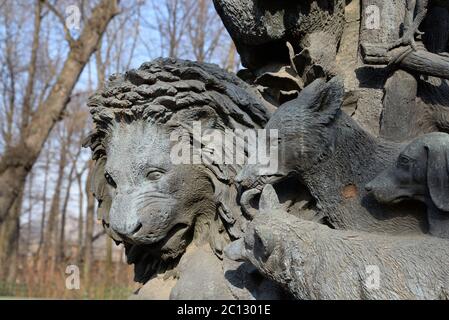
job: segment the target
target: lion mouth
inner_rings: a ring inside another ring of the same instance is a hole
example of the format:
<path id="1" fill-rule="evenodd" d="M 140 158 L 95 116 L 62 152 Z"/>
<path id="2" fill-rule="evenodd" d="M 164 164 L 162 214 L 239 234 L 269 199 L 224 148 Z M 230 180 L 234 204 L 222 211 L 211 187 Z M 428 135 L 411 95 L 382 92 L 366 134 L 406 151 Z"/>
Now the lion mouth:
<path id="1" fill-rule="evenodd" d="M 391 201 L 391 203 L 396 204 L 406 200 L 410 198 L 409 197 L 404 195 L 400 196 L 399 196 L 395 198 Z"/>
<path id="2" fill-rule="evenodd" d="M 184 223 L 178 223 L 170 229 L 170 230 L 165 237 L 161 240 L 163 243 L 162 247 L 163 246 L 167 246 L 165 245 L 170 244 L 171 241 L 175 239 L 178 239 L 185 233 L 189 230 L 190 226 Z"/>
<path id="3" fill-rule="evenodd" d="M 127 250 L 127 260 L 128 264 L 134 264 L 135 278 L 135 282 L 146 283 L 155 273 L 164 273 L 168 270 L 174 269 L 177 265 L 186 247 L 180 244 L 180 242 L 190 242 L 190 239 L 186 239 L 185 237 L 191 237 L 188 233 L 190 226 L 184 223 L 178 223 L 173 226 L 162 239 L 156 242 L 152 241 L 150 242 L 143 240 L 131 243 L 125 243 L 125 247 Z"/>
<path id="4" fill-rule="evenodd" d="M 374 197 L 378 202 L 386 204 L 397 204 L 407 200 L 411 199 L 411 197 L 407 195 L 400 195 L 396 196 L 391 194 L 390 195 L 386 194 L 381 194 L 374 192 L 372 193 Z"/>
<path id="5" fill-rule="evenodd" d="M 186 232 L 190 225 L 183 223 L 178 223 L 171 227 L 166 233 L 155 236 L 154 233 L 145 233 L 145 229 L 140 229 L 138 233 L 143 233 L 142 235 L 138 235 L 133 239 L 137 244 L 148 245 L 158 248 L 163 246 L 165 244 L 171 240 L 169 239 L 175 238 L 181 235 Z"/>

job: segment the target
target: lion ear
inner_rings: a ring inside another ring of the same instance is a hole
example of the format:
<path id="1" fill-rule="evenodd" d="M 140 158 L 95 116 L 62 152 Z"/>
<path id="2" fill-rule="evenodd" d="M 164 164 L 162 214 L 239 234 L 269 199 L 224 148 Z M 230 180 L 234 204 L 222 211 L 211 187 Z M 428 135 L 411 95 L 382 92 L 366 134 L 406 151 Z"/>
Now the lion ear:
<path id="1" fill-rule="evenodd" d="M 116 244 L 120 243 L 122 240 L 119 235 L 114 232 L 109 226 L 109 214 L 112 202 L 111 196 L 108 193 L 107 188 L 107 184 L 106 180 L 104 176 L 106 160 L 105 156 L 95 160 L 94 169 L 93 167 L 90 183 L 90 190 L 98 201 L 97 216 L 97 220 L 102 221 L 103 223 L 103 227 L 108 235 L 116 242 Z"/>
<path id="2" fill-rule="evenodd" d="M 281 208 L 280 202 L 278 197 L 274 188 L 271 184 L 267 184 L 264 188 L 261 195 L 259 203 L 259 208 L 260 212 L 268 212 L 273 210 L 277 210 Z"/>
<path id="3" fill-rule="evenodd" d="M 105 193 L 106 192 L 105 188 L 107 183 L 105 177 L 104 178 L 106 161 L 105 157 L 103 157 L 97 160 L 96 160 L 93 166 L 94 166 L 92 172 L 90 183 L 90 187 L 91 191 L 97 199 L 101 199 Z"/>
<path id="4" fill-rule="evenodd" d="M 439 210 L 449 212 L 449 146 L 445 144 L 437 146 L 432 145 L 426 146 L 428 152 L 427 167 L 427 183 L 430 195 L 433 202 Z"/>
<path id="5" fill-rule="evenodd" d="M 109 211 L 111 203 L 111 199 L 108 193 L 107 188 L 107 184 L 106 180 L 104 176 L 105 171 L 106 157 L 102 157 L 95 161 L 91 176 L 90 185 L 90 191 L 98 201 L 97 220 L 104 220 L 109 223 Z"/>

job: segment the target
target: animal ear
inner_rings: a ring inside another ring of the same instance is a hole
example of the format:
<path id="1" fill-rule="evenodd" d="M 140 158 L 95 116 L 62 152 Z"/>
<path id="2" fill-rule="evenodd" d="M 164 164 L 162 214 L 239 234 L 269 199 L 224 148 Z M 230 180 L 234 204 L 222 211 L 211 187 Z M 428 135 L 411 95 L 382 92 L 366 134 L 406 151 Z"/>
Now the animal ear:
<path id="1" fill-rule="evenodd" d="M 259 204 L 259 210 L 262 212 L 267 212 L 271 210 L 276 210 L 281 208 L 280 202 L 278 197 L 274 188 L 271 184 L 267 184 L 263 189 L 260 199 Z"/>
<path id="2" fill-rule="evenodd" d="M 318 113 L 319 118 L 321 123 L 326 124 L 332 121 L 335 117 L 338 112 L 341 108 L 343 102 L 344 92 L 344 83 L 339 77 L 335 77 L 320 87 L 317 98 L 312 105 L 313 110 Z"/>
<path id="3" fill-rule="evenodd" d="M 430 195 L 433 202 L 438 209 L 449 213 L 449 147 L 446 143 L 438 146 L 430 145 L 425 147 L 428 151 L 427 168 L 427 183 Z"/>

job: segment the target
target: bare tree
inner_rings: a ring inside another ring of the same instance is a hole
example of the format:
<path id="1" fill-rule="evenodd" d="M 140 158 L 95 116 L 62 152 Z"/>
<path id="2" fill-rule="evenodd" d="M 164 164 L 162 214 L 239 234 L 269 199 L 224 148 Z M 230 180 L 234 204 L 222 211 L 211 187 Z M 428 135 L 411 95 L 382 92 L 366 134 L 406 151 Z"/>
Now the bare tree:
<path id="1" fill-rule="evenodd" d="M 0 270 L 13 281 L 19 241 L 22 254 L 32 249 L 39 272 L 59 271 L 60 262 L 71 257 L 68 249 L 77 250 L 75 258 L 82 265 L 86 281 L 92 278 L 92 265 L 99 259 L 103 260 L 109 276 L 125 271 L 125 266 L 114 269 L 117 250 L 111 239 L 105 237 L 104 229 L 97 230 L 95 224 L 95 201 L 90 189 L 90 178 L 92 167 L 89 150 L 80 149 L 81 139 L 91 129 L 92 123 L 86 116 L 85 99 L 97 88 L 103 86 L 109 74 L 125 71 L 159 55 L 218 63 L 234 72 L 237 64 L 235 50 L 209 0 L 173 0 L 120 2 L 120 14 L 116 16 L 118 0 L 96 0 L 93 4 L 83 0 L 73 0 L 81 11 L 81 29 L 76 33 L 65 25 L 64 6 L 70 3 L 65 0 L 0 1 L 0 123 Z M 31 2 L 33 13 L 32 18 L 27 11 Z M 151 37 L 158 37 L 159 41 L 152 41 Z M 142 49 L 148 51 L 142 57 Z M 21 219 L 25 228 L 21 231 Z M 51 268 L 42 268 L 48 263 Z M 97 255 L 99 247 L 103 251 Z"/>
<path id="2" fill-rule="evenodd" d="M 227 55 L 223 55 L 223 57 L 222 64 L 225 70 L 229 72 L 237 72 L 240 62 L 239 58 L 237 57 L 237 53 L 235 45 L 232 41 L 229 44 L 228 48 Z"/>
<path id="3" fill-rule="evenodd" d="M 63 261 L 64 255 L 65 231 L 67 216 L 67 212 L 72 185 L 76 178 L 76 175 L 75 175 L 82 149 L 82 141 L 86 132 L 87 115 L 88 114 L 86 109 L 79 107 L 83 100 L 76 101 L 71 105 L 73 111 L 68 115 L 64 121 L 63 125 L 67 133 L 66 139 L 62 142 L 67 145 L 68 155 L 70 158 L 70 171 L 67 176 L 67 180 L 65 194 L 61 213 L 59 233 L 59 238 L 56 244 L 56 254 L 57 262 Z"/>
<path id="4" fill-rule="evenodd" d="M 38 50 L 40 42 L 40 35 L 42 15 L 42 1 L 37 1 L 35 8 L 34 30 L 31 51 L 31 55 L 30 62 L 28 68 L 28 77 L 22 104 L 22 112 L 21 131 L 23 132 L 29 124 L 30 117 L 32 110 L 32 100 L 34 91 L 34 87 L 35 77 L 37 66 L 36 67 Z"/>
<path id="5" fill-rule="evenodd" d="M 48 178 L 50 166 L 50 152 L 45 152 L 44 177 L 43 187 L 42 202 L 41 222 L 40 227 L 40 236 L 38 250 L 38 254 L 41 250 L 43 245 L 44 240 L 45 228 L 45 224 L 47 205 L 47 194 Z"/>
<path id="6" fill-rule="evenodd" d="M 118 13 L 116 1 L 101 0 L 92 11 L 90 18 L 86 21 L 78 39 L 73 39 L 67 31 L 67 27 L 63 24 L 69 46 L 69 50 L 61 70 L 48 79 L 39 95 L 39 102 L 32 111 L 32 104 L 36 101 L 34 92 L 37 74 L 36 68 L 39 60 L 38 50 L 41 46 L 40 32 L 43 18 L 43 6 L 47 7 L 56 15 L 61 16 L 57 10 L 47 1 L 36 0 L 35 5 L 34 30 L 31 45 L 30 62 L 26 65 L 18 58 L 20 42 L 14 42 L 15 37 L 8 35 L 5 40 L 6 53 L 5 58 L 5 73 L 9 79 L 9 87 L 5 86 L 5 103 L 6 125 L 3 125 L 2 135 L 4 140 L 3 153 L 0 159 L 0 227 L 3 230 L 0 235 L 0 264 L 2 269 L 11 266 L 10 262 L 15 244 L 18 240 L 22 198 L 27 177 L 43 148 L 53 127 L 63 116 L 72 91 L 84 67 L 95 50 L 110 20 Z M 55 216 L 59 207 L 59 195 L 55 194 L 53 198 L 47 231 L 55 232 Z M 25 78 L 22 74 L 26 74 L 26 81 L 22 104 L 18 105 L 19 79 Z M 24 28 L 27 17 L 23 14 L 17 18 L 19 27 Z M 48 243 L 50 235 L 45 234 L 43 240 L 44 247 Z M 8 21 L 12 11 L 4 12 L 5 21 Z M 7 33 L 16 28 L 5 28 Z M 45 257 L 48 253 L 48 247 L 44 249 Z M 62 164 L 65 156 L 61 155 Z M 17 116 L 21 110 L 21 117 Z M 17 118 L 21 119 L 14 123 Z"/>
<path id="7" fill-rule="evenodd" d="M 42 252 L 42 262 L 45 269 L 50 256 L 54 257 L 51 252 L 52 244 L 56 243 L 57 225 L 58 214 L 60 213 L 60 206 L 61 194 L 63 183 L 65 176 L 65 169 L 67 164 L 68 150 L 68 145 L 70 145 L 72 137 L 72 132 L 69 130 L 66 137 L 62 136 L 60 140 L 58 167 L 57 177 L 52 198 L 51 203 L 49 214 L 47 222 L 47 226 L 44 234 L 44 238 Z M 65 137 L 68 141 L 63 141 Z"/>
<path id="8" fill-rule="evenodd" d="M 238 64 L 236 57 L 233 51 L 232 41 L 228 35 L 224 32 L 224 28 L 214 8 L 212 1 L 206 0 L 164 0 L 158 1 L 152 0 L 152 13 L 142 19 L 145 25 L 156 31 L 159 37 L 160 46 L 160 55 L 178 58 L 183 58 L 192 59 L 201 62 L 215 62 L 220 64 L 229 70 L 235 71 Z M 149 53 L 154 52 L 154 48 L 150 47 L 151 42 L 146 44 L 145 38 L 141 38 L 144 45 Z"/>
<path id="9" fill-rule="evenodd" d="M 26 249 L 29 253 L 30 252 L 32 240 L 32 233 L 33 213 L 34 205 L 33 192 L 32 188 L 34 180 L 34 174 L 32 171 L 29 176 L 28 191 L 28 206 L 29 204 L 28 211 L 28 217 L 27 230 L 26 245 Z"/>
<path id="10" fill-rule="evenodd" d="M 84 274 L 85 280 L 83 281 L 89 282 L 90 276 L 90 270 L 93 260 L 93 237 L 95 214 L 95 199 L 90 190 L 90 182 L 93 171 L 94 166 L 93 161 L 90 161 L 89 166 L 85 189 L 86 189 L 87 198 L 86 217 L 85 241 L 84 256 Z"/>
<path id="11" fill-rule="evenodd" d="M 23 192 L 20 192 L 12 208 L 14 215 L 9 216 L 5 221 L 5 223 L 0 226 L 0 272 L 0 276 L 8 278 L 10 280 L 14 278 L 14 274 L 16 270 L 16 265 L 19 241 L 20 221 L 18 217 L 20 213 L 21 209 L 22 202 Z"/>
<path id="12" fill-rule="evenodd" d="M 77 262 L 80 263 L 83 258 L 83 250 L 84 228 L 83 218 L 84 214 L 84 191 L 82 177 L 84 173 L 88 168 L 89 162 L 86 162 L 84 167 L 80 171 L 76 173 L 76 178 L 78 186 L 78 191 L 79 195 L 78 202 L 79 209 L 78 218 L 78 232 L 77 245 L 78 249 L 77 256 Z"/>
<path id="13" fill-rule="evenodd" d="M 2 191 L 0 195 L 0 221 L 4 221 L 11 214 L 10 209 L 23 188 L 27 176 L 39 155 L 46 140 L 52 128 L 61 117 L 70 98 L 71 93 L 84 67 L 87 63 L 91 55 L 96 49 L 103 33 L 111 19 L 118 14 L 117 1 L 107 0 L 101 0 L 93 10 L 90 18 L 86 22 L 79 38 L 75 39 L 69 38 L 70 50 L 56 81 L 47 97 L 34 113 L 29 123 L 21 133 L 19 142 L 7 147 L 0 161 L 0 186 Z"/>
<path id="14" fill-rule="evenodd" d="M 212 1 L 204 0 L 199 0 L 195 1 L 186 1 L 188 8 L 192 5 L 188 3 L 193 3 L 193 8 L 191 16 L 187 23 L 187 28 L 189 40 L 189 44 L 193 53 L 194 59 L 199 62 L 204 62 L 211 61 L 217 48 L 219 48 L 220 42 L 223 38 L 224 28 L 220 20 L 218 20 Z"/>
<path id="15" fill-rule="evenodd" d="M 160 41 L 161 55 L 167 55 L 170 57 L 178 57 L 182 55 L 181 49 L 182 49 L 181 45 L 186 33 L 188 24 L 193 8 L 194 2 L 185 0 L 170 0 L 158 1 L 152 0 L 152 5 L 154 22 L 153 21 L 149 22 L 147 21 L 147 25 L 158 32 Z"/>

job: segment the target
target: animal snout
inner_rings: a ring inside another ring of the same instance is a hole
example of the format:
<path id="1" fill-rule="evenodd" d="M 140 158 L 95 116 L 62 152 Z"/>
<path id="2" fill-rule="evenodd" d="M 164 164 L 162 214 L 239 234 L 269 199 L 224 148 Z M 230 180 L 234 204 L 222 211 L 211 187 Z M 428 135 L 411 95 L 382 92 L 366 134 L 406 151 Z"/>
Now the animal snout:
<path id="1" fill-rule="evenodd" d="M 125 192 L 123 192 L 115 197 L 112 202 L 110 211 L 110 215 L 109 220 L 110 228 L 121 237 L 127 239 L 132 239 L 136 237 L 136 236 L 143 227 L 141 218 L 139 216 L 135 206 L 135 198 L 131 195 Z"/>
<path id="2" fill-rule="evenodd" d="M 126 238 L 131 238 L 137 234 L 141 229 L 142 227 L 142 223 L 138 220 L 131 223 L 126 223 L 118 225 L 113 225 L 111 226 L 114 231 L 120 236 Z"/>
<path id="3" fill-rule="evenodd" d="M 365 184 L 364 189 L 369 193 L 377 193 L 381 190 L 385 189 L 389 183 L 384 179 L 385 175 L 386 174 L 382 173 L 372 180 Z"/>
<path id="4" fill-rule="evenodd" d="M 372 184 L 371 183 L 367 183 L 365 186 L 365 190 L 368 192 L 372 192 L 374 188 Z"/>

